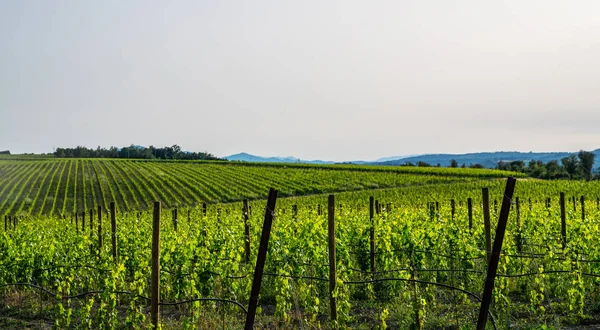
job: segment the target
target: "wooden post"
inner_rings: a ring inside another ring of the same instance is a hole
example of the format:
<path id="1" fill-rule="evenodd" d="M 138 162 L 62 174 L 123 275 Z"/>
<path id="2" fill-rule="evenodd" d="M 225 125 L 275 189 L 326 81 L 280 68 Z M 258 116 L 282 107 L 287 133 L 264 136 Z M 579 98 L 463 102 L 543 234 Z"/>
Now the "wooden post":
<path id="1" fill-rule="evenodd" d="M 152 262 L 151 285 L 151 322 L 154 329 L 158 329 L 160 313 L 159 311 L 160 295 L 160 228 L 161 206 L 160 201 L 154 202 L 153 222 L 152 245 Z"/>
<path id="2" fill-rule="evenodd" d="M 93 225 L 94 211 L 92 207 L 89 212 L 90 218 L 90 236 L 94 235 L 93 234 Z"/>
<path id="3" fill-rule="evenodd" d="M 269 194 L 264 220 L 263 227 L 255 269 L 251 293 L 247 315 L 245 325 L 245 330 L 252 330 L 253 328 L 255 317 L 261 286 L 262 279 L 270 235 L 275 209 L 277 196 L 277 190 L 271 188 Z"/>
<path id="4" fill-rule="evenodd" d="M 189 226 L 191 223 L 191 210 L 188 208 L 187 212 L 188 224 Z"/>
<path id="5" fill-rule="evenodd" d="M 118 263 L 117 244 L 117 233 L 116 212 L 116 207 L 114 202 L 110 202 L 111 229 L 112 251 L 112 252 L 115 265 L 119 264 Z"/>
<path id="6" fill-rule="evenodd" d="M 561 221 L 561 230 L 562 246 L 564 250 L 566 247 L 567 240 L 566 233 L 566 221 L 565 200 L 565 196 L 564 192 L 560 192 L 560 201 Z"/>
<path id="7" fill-rule="evenodd" d="M 203 203 L 202 208 L 203 216 L 206 217 L 207 213 L 207 204 L 205 203 Z"/>
<path id="8" fill-rule="evenodd" d="M 516 229 L 517 233 L 516 242 L 517 252 L 520 253 L 522 252 L 522 237 L 521 233 L 522 233 L 521 227 L 520 210 L 520 204 L 519 197 L 515 197 L 516 217 L 516 221 L 517 227 Z"/>
<path id="9" fill-rule="evenodd" d="M 4 227 L 6 233 L 8 230 L 8 217 L 6 214 L 4 217 Z"/>
<path id="10" fill-rule="evenodd" d="M 476 330 L 484 330 L 487 321 L 489 306 L 491 302 L 495 279 L 497 271 L 499 259 L 502 248 L 503 240 L 508 219 L 513 195 L 516 182 L 516 178 L 509 177 L 506 186 L 502 203 L 500 215 L 492 252 L 488 268 L 479 316 Z"/>
<path id="11" fill-rule="evenodd" d="M 178 218 L 178 213 L 177 208 L 176 208 L 172 210 L 172 218 L 174 230 L 177 232 L 178 221 L 177 216 Z"/>
<path id="12" fill-rule="evenodd" d="M 375 206 L 374 204 L 375 210 L 375 214 L 379 215 L 380 213 L 380 208 L 379 201 L 377 200 L 375 200 Z"/>
<path id="13" fill-rule="evenodd" d="M 468 198 L 467 202 L 468 208 L 468 219 L 469 231 L 473 230 L 472 229 L 473 210 L 473 207 L 472 198 Z"/>
<path id="14" fill-rule="evenodd" d="M 455 216 L 456 209 L 455 200 L 453 199 L 451 199 L 451 219 L 454 220 Z"/>
<path id="15" fill-rule="evenodd" d="M 298 213 L 298 208 L 297 204 L 293 204 L 295 205 L 292 205 L 292 214 L 294 218 L 296 218 Z"/>
<path id="16" fill-rule="evenodd" d="M 321 205 L 319 203 L 317 206 L 317 213 L 318 215 L 322 215 Z"/>
<path id="17" fill-rule="evenodd" d="M 439 203 L 437 200 L 435 203 L 435 209 L 438 214 L 439 212 Z"/>
<path id="18" fill-rule="evenodd" d="M 100 254 L 100 252 L 103 244 L 102 229 L 102 207 L 100 206 L 98 206 L 98 211 L 97 209 L 98 217 L 98 248 Z"/>
<path id="19" fill-rule="evenodd" d="M 245 239 L 245 262 L 248 263 L 250 262 L 250 254 L 251 250 L 250 241 L 250 228 L 248 222 L 249 217 L 248 216 L 248 200 L 244 198 L 243 203 L 243 219 L 244 223 Z"/>
<path id="20" fill-rule="evenodd" d="M 334 296 L 336 285 L 336 250 L 335 227 L 335 217 L 334 213 L 335 209 L 335 203 L 334 195 L 329 195 L 328 204 L 329 202 L 328 217 L 328 240 L 329 262 L 329 293 L 331 313 L 331 320 L 335 322 L 337 321 L 337 310 L 336 299 Z"/>
<path id="21" fill-rule="evenodd" d="M 78 212 L 75 212 L 75 227 L 77 235 L 79 233 L 78 216 Z"/>
<path id="22" fill-rule="evenodd" d="M 585 218 L 585 198 L 586 197 L 582 196 L 580 198 L 581 207 L 582 219 L 584 222 Z"/>
<path id="23" fill-rule="evenodd" d="M 488 264 L 490 259 L 492 246 L 491 245 L 491 227 L 490 214 L 489 193 L 489 189 L 486 187 L 482 189 L 483 210 L 484 218 L 485 240 L 485 246 Z"/>
<path id="24" fill-rule="evenodd" d="M 370 201 L 369 212 L 371 225 L 370 232 L 370 264 L 371 272 L 375 272 L 375 234 L 374 213 L 374 197 L 370 195 Z"/>
<path id="25" fill-rule="evenodd" d="M 575 212 L 577 211 L 576 208 L 577 205 L 575 196 L 572 196 L 573 210 Z"/>

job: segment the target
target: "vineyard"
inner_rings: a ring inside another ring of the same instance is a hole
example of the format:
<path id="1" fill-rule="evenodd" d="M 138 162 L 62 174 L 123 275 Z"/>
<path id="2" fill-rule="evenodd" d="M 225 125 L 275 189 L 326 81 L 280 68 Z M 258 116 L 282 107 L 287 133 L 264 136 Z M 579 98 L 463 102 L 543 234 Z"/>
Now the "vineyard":
<path id="1" fill-rule="evenodd" d="M 478 169 L 375 167 L 364 167 L 348 165 L 316 166 L 298 164 L 284 165 L 253 164 L 214 162 L 182 162 L 79 159 L 58 160 L 50 158 L 31 159 L 18 156 L 4 156 L 0 161 L 0 215 L 68 215 L 98 206 L 108 207 L 109 201 L 114 201 L 119 211 L 149 209 L 151 201 L 160 200 L 164 207 L 194 206 L 203 203 L 228 202 L 250 199 L 265 198 L 270 187 L 278 189 L 280 196 L 291 196 L 368 189 L 442 183 L 506 176 L 508 172 Z"/>
<path id="2" fill-rule="evenodd" d="M 79 329 L 148 328 L 156 320 L 162 329 L 199 328 L 241 329 L 254 302 L 256 309 L 255 328 L 305 328 L 404 329 L 475 328 L 487 274 L 490 243 L 494 239 L 503 203 L 510 209 L 486 328 L 559 328 L 571 324 L 599 323 L 600 247 L 596 244 L 600 229 L 600 186 L 599 182 L 518 180 L 513 198 L 505 197 L 505 180 L 480 180 L 475 177 L 340 169 L 333 170 L 255 166 L 240 167 L 209 164 L 137 163 L 122 161 L 47 161 L 2 164 L 2 188 L 29 187 L 18 194 L 40 194 L 45 201 L 25 213 L 6 212 L 4 231 L 0 239 L 0 326 L 11 328 L 23 320 L 34 326 Z M 330 188 L 340 191 L 365 182 L 379 186 L 406 186 L 397 188 L 343 192 L 277 199 L 267 208 L 265 184 L 288 185 L 290 194 L 301 190 L 305 179 L 320 187 L 301 191 L 309 194 Z M 77 213 L 80 201 L 68 203 L 57 213 L 50 205 L 47 190 L 63 197 L 67 182 L 75 183 L 67 189 L 87 197 L 93 195 Z M 193 193 L 178 190 L 194 177 L 203 178 L 187 188 L 212 185 L 228 203 L 205 203 L 215 199 L 190 199 Z M 21 172 L 52 177 L 41 182 L 57 182 L 55 173 L 66 181 L 42 189 Z M 263 226 L 272 220 L 263 267 L 257 266 L 264 237 Z M 112 200 L 123 210 L 135 210 L 132 196 L 145 197 L 138 200 L 141 211 L 124 212 L 109 207 Z M 254 289 L 257 269 L 262 270 L 262 284 L 259 296 Z M 160 310 L 152 310 L 153 289 L 160 293 Z M 490 239 L 486 239 L 485 219 L 490 219 Z M 154 271 L 158 270 L 160 287 L 155 285 Z M 19 182 L 6 183 L 21 173 Z M 99 178 L 97 190 L 90 178 Z M 16 193 L 2 193 L 4 200 Z M 253 197 L 247 204 L 238 199 Z M 235 170 L 248 176 L 230 174 Z M 257 184 L 258 172 L 264 178 Z M 148 195 L 133 195 L 141 190 Z M 45 166 L 60 167 L 51 171 Z"/>

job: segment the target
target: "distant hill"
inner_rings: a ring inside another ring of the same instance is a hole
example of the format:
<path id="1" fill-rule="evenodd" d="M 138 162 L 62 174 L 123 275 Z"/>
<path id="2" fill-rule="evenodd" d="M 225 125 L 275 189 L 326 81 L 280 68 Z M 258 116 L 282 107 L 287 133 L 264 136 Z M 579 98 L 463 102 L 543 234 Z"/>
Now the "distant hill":
<path id="1" fill-rule="evenodd" d="M 332 164 L 335 163 L 330 161 L 314 160 L 302 160 L 298 158 L 292 157 L 264 157 L 253 155 L 244 152 L 236 154 L 225 157 L 224 158 L 230 161 L 256 162 L 262 162 L 293 163 L 319 164 Z"/>
<path id="2" fill-rule="evenodd" d="M 465 164 L 468 166 L 471 164 L 480 164 L 487 168 L 495 168 L 498 162 L 502 161 L 507 162 L 521 160 L 527 162 L 534 160 L 540 160 L 544 162 L 555 160 L 559 161 L 563 158 L 577 152 L 503 152 L 488 152 L 460 154 L 430 154 L 404 158 L 396 160 L 372 163 L 378 165 L 402 165 L 410 162 L 414 164 L 420 161 L 434 165 L 439 164 L 444 167 L 448 167 L 452 159 L 456 160 L 460 165 Z M 592 152 L 596 155 L 595 170 L 600 164 L 600 148 Z"/>

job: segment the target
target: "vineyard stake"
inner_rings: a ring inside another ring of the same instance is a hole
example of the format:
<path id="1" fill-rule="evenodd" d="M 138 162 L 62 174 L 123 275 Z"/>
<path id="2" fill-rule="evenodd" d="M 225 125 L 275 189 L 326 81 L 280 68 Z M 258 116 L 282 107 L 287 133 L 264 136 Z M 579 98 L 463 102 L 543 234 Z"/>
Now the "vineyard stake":
<path id="1" fill-rule="evenodd" d="M 468 217 L 469 231 L 473 230 L 472 229 L 473 210 L 473 205 L 472 198 L 468 198 L 467 202 L 468 206 Z"/>
<path id="2" fill-rule="evenodd" d="M 273 219 L 275 210 L 277 195 L 277 190 L 271 188 L 269 194 L 264 220 L 263 226 L 254 275 L 250 299 L 245 325 L 245 330 L 252 330 L 253 328 L 258 301 L 259 297 L 266 258 Z"/>
<path id="3" fill-rule="evenodd" d="M 112 252 L 114 262 L 116 266 L 118 264 L 117 245 L 117 232 L 116 213 L 116 209 L 115 202 L 111 202 L 110 205 L 111 228 Z"/>
<path id="4" fill-rule="evenodd" d="M 572 196 L 573 207 L 573 211 L 576 212 L 576 208 L 577 204 L 576 201 L 576 197 L 574 196 Z"/>
<path id="5" fill-rule="evenodd" d="M 75 224 L 76 234 L 80 233 L 79 232 L 78 219 L 78 214 L 79 213 L 75 212 Z"/>
<path id="6" fill-rule="evenodd" d="M 516 242 L 517 252 L 521 254 L 522 248 L 522 242 L 521 229 L 520 208 L 520 204 L 519 197 L 516 197 L 515 200 L 516 213 L 517 233 Z"/>
<path id="7" fill-rule="evenodd" d="M 374 197 L 370 196 L 369 208 L 370 220 L 371 224 L 370 233 L 370 260 L 371 272 L 375 273 L 375 234 L 374 213 Z"/>
<path id="8" fill-rule="evenodd" d="M 206 217 L 207 213 L 207 204 L 205 203 L 203 203 L 202 208 L 203 216 Z"/>
<path id="9" fill-rule="evenodd" d="M 4 224 L 5 232 L 7 232 L 8 224 L 8 217 L 6 214 L 4 217 Z"/>
<path id="10" fill-rule="evenodd" d="M 477 324 L 477 330 L 484 330 L 487 320 L 489 306 L 491 302 L 495 279 L 497 271 L 499 259 L 502 248 L 503 240 L 509 215 L 511 206 L 512 199 L 516 182 L 516 178 L 508 177 L 506 186 L 502 203 L 501 210 L 495 237 L 492 253 L 488 267 L 487 276 L 485 284 L 479 316 Z"/>
<path id="11" fill-rule="evenodd" d="M 489 189 L 486 187 L 482 189 L 483 210 L 484 216 L 485 242 L 485 246 L 487 258 L 488 264 L 490 260 L 491 248 L 491 227 L 490 214 L 489 193 Z"/>
<path id="12" fill-rule="evenodd" d="M 245 262 L 248 263 L 250 262 L 250 253 L 251 249 L 250 242 L 250 230 L 248 222 L 248 200 L 244 198 L 243 203 L 243 219 L 244 223 L 245 241 Z"/>
<path id="13" fill-rule="evenodd" d="M 584 222 L 585 218 L 585 197 L 583 196 L 580 197 L 581 207 L 582 219 Z"/>
<path id="14" fill-rule="evenodd" d="M 565 196 L 564 192 L 560 192 L 560 201 L 561 221 L 561 230 L 562 246 L 564 250 L 566 247 L 567 240 L 566 233 L 566 221 L 565 200 Z"/>
<path id="15" fill-rule="evenodd" d="M 455 200 L 453 199 L 451 199 L 451 219 L 454 220 L 455 216 L 456 206 L 455 204 Z"/>
<path id="16" fill-rule="evenodd" d="M 176 208 L 172 210 L 172 217 L 173 225 L 175 232 L 177 232 L 178 220 L 178 213 L 177 208 Z"/>
<path id="17" fill-rule="evenodd" d="M 100 249 L 101 251 L 103 243 L 102 230 L 102 207 L 100 206 L 98 206 L 98 212 L 97 210 L 98 216 L 98 245 L 99 255 L 100 253 Z"/>
<path id="18" fill-rule="evenodd" d="M 93 234 L 93 227 L 94 211 L 92 207 L 89 212 L 90 218 L 90 236 L 94 235 Z"/>
<path id="19" fill-rule="evenodd" d="M 154 329 L 158 329 L 159 319 L 160 315 L 159 311 L 160 295 L 160 227 L 161 205 L 160 201 L 154 202 L 153 222 L 152 245 L 152 262 L 151 285 L 151 322 Z"/>
<path id="20" fill-rule="evenodd" d="M 189 226 L 191 223 L 191 210 L 188 208 L 187 212 L 188 224 Z"/>
<path id="21" fill-rule="evenodd" d="M 331 320 L 335 322 L 337 319 L 337 310 L 336 299 L 334 295 L 336 284 L 336 253 L 335 230 L 335 217 L 334 213 L 335 209 L 335 199 L 334 195 L 329 195 L 328 202 L 328 240 L 329 262 L 329 286 L 331 314 Z"/>

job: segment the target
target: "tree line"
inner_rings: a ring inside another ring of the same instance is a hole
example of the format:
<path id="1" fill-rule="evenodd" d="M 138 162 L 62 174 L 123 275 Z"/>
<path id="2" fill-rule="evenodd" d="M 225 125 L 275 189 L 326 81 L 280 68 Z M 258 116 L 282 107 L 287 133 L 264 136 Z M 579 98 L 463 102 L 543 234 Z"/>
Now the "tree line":
<path id="1" fill-rule="evenodd" d="M 152 146 L 146 147 L 131 145 L 127 147 L 117 148 L 118 147 L 103 148 L 99 146 L 95 149 L 87 148 L 82 146 L 78 146 L 74 148 L 56 148 L 53 154 L 58 158 L 114 158 L 137 159 L 166 159 L 189 160 L 221 160 L 212 154 L 205 152 L 186 152 L 182 151 L 180 146 L 176 145 L 159 148 Z"/>
<path id="2" fill-rule="evenodd" d="M 531 177 L 543 179 L 564 179 L 585 180 L 600 179 L 600 174 L 593 175 L 593 167 L 595 159 L 595 154 L 591 152 L 581 150 L 578 154 L 572 154 L 563 158 L 559 161 L 553 160 L 546 163 L 542 161 L 537 161 L 531 160 L 526 166 L 524 161 L 499 162 L 496 168 L 499 169 L 526 173 Z"/>
<path id="3" fill-rule="evenodd" d="M 553 160 L 546 163 L 540 160 L 532 160 L 527 162 L 520 160 L 505 162 L 501 161 L 497 163 L 496 169 L 524 173 L 533 178 L 546 179 L 561 179 L 584 180 L 600 179 L 600 169 L 597 169 L 598 174 L 594 175 L 593 167 L 595 159 L 595 154 L 591 152 L 581 150 L 576 154 L 572 154 L 563 158 L 559 161 Z M 459 165 L 458 160 L 452 159 L 448 167 L 455 168 L 484 168 L 482 164 Z M 433 165 L 423 161 L 418 161 L 417 163 L 407 162 L 400 166 L 437 167 L 441 167 L 440 163 Z"/>

